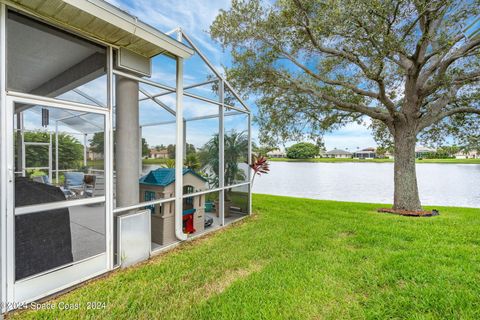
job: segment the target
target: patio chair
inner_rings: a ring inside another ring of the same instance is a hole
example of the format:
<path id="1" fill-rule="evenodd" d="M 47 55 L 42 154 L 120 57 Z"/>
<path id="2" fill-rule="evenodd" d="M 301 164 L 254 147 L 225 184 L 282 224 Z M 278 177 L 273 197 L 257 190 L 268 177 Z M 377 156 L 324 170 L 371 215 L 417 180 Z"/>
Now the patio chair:
<path id="1" fill-rule="evenodd" d="M 52 183 L 50 183 L 49 176 L 47 175 L 43 175 L 39 176 L 36 176 L 32 177 L 32 181 L 48 185 L 52 185 Z M 61 186 L 59 187 L 64 194 L 66 199 L 70 199 L 75 196 L 75 193 L 67 189 L 63 186 Z"/>
<path id="2" fill-rule="evenodd" d="M 104 176 L 98 175 L 86 175 L 85 178 L 88 179 L 93 178 L 91 179 L 92 183 L 90 183 L 86 184 L 86 187 L 85 192 L 86 196 L 91 197 L 101 196 L 105 195 L 105 180 Z"/>
<path id="3" fill-rule="evenodd" d="M 50 181 L 49 180 L 49 176 L 47 175 L 39 175 L 41 176 L 36 176 L 32 177 L 32 181 L 33 181 L 49 185 L 51 185 Z"/>
<path id="4" fill-rule="evenodd" d="M 84 173 L 80 172 L 65 172 L 64 175 L 64 188 L 73 192 L 78 195 L 82 195 L 84 191 Z"/>

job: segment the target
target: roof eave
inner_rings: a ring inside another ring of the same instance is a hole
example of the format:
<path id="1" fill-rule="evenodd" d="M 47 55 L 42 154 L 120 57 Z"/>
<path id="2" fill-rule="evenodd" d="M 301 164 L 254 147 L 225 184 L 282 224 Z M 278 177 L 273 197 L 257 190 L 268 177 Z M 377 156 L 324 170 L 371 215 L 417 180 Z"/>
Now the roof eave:
<path id="1" fill-rule="evenodd" d="M 63 0 L 64 2 L 77 8 L 93 16 L 95 16 L 125 31 L 135 35 L 164 49 L 166 54 L 183 58 L 188 58 L 194 54 L 194 50 L 154 28 L 138 20 L 137 17 L 133 16 L 106 2 L 101 0 Z"/>

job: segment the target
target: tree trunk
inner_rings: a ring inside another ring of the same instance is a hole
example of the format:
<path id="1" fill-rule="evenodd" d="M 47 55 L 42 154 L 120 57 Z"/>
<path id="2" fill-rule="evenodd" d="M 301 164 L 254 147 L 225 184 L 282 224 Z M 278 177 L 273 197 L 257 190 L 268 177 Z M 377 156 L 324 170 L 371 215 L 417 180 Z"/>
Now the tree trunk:
<path id="1" fill-rule="evenodd" d="M 394 169 L 394 204 L 393 208 L 397 210 L 411 210 L 416 211 L 421 210 L 421 205 L 419 197 L 416 174 L 415 161 L 416 131 L 414 126 L 406 124 L 402 124 L 395 127 L 394 141 L 395 145 L 394 158 L 395 156 Z"/>

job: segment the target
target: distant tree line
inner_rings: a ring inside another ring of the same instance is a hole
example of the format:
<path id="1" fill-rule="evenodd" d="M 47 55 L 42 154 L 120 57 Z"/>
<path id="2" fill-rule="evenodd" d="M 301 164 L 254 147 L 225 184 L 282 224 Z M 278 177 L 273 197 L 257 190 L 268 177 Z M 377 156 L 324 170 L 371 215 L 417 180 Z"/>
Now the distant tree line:
<path id="1" fill-rule="evenodd" d="M 58 155 L 59 169 L 70 169 L 75 168 L 81 165 L 83 160 L 83 145 L 76 138 L 71 135 L 63 133 L 58 133 Z M 49 150 L 48 146 L 30 146 L 26 145 L 25 151 L 26 167 L 44 167 L 48 166 L 49 156 Z M 24 142 L 37 142 L 48 143 L 50 140 L 50 134 L 46 132 L 37 131 L 33 132 L 24 132 Z M 52 166 L 55 167 L 56 165 L 55 161 L 56 139 L 52 136 Z M 15 133 L 15 147 L 17 151 L 19 147 L 18 142 L 18 133 Z M 18 163 L 18 151 L 15 154 L 15 163 Z M 20 167 L 15 170 L 20 170 Z"/>
<path id="2" fill-rule="evenodd" d="M 104 154 L 104 132 L 98 132 L 93 135 L 92 139 L 89 140 L 90 144 L 90 150 L 96 153 L 100 154 Z M 150 150 L 147 142 L 145 138 L 142 138 L 142 157 L 149 156 L 150 152 Z"/>

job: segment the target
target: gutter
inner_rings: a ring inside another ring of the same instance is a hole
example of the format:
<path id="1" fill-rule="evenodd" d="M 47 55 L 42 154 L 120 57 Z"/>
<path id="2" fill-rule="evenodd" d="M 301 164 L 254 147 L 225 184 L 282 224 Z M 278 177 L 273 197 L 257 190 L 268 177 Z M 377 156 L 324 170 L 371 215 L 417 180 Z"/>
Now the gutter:
<path id="1" fill-rule="evenodd" d="M 180 42 L 173 39 L 167 35 L 151 26 L 141 21 L 136 17 L 102 0 L 62 0 L 66 3 L 105 21 L 106 22 L 116 26 L 121 29 L 137 36 L 165 50 L 165 52 L 170 53 L 170 55 L 185 58 L 191 57 L 194 53 L 193 49 L 192 49 Z"/>

